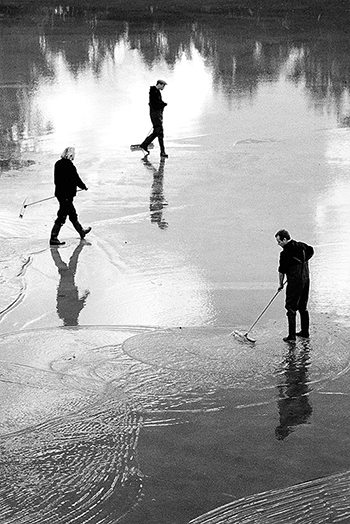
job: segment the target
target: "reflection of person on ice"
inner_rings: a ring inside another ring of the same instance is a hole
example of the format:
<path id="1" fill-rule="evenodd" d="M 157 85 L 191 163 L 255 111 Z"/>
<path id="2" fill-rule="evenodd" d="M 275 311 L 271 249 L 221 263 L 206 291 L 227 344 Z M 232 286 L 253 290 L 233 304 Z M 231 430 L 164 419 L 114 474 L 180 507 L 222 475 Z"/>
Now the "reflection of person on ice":
<path id="1" fill-rule="evenodd" d="M 294 343 L 297 336 L 309 338 L 309 315 L 307 307 L 310 283 L 308 261 L 314 254 L 314 249 L 305 243 L 292 240 L 288 231 L 281 229 L 276 233 L 275 237 L 278 244 L 283 250 L 280 255 L 279 266 L 279 290 L 283 289 L 283 283 L 285 275 L 287 279 L 286 296 L 285 306 L 287 313 L 289 331 L 288 336 L 283 338 L 284 341 Z M 296 312 L 299 311 L 301 326 L 300 332 L 296 333 Z"/>
<path id="2" fill-rule="evenodd" d="M 91 227 L 84 229 L 78 220 L 77 213 L 73 204 L 73 200 L 76 195 L 77 187 L 84 190 L 88 189 L 82 180 L 81 180 L 73 163 L 75 156 L 75 148 L 71 147 L 67 147 L 63 152 L 60 159 L 55 163 L 54 172 L 55 195 L 59 203 L 59 208 L 55 222 L 51 232 L 50 245 L 62 245 L 66 243 L 58 240 L 58 235 L 68 216 L 74 227 L 82 240 L 91 231 Z"/>
<path id="3" fill-rule="evenodd" d="M 64 326 L 78 326 L 78 318 L 81 311 L 85 306 L 86 299 L 89 295 L 89 291 L 87 289 L 82 296 L 79 296 L 78 288 L 75 283 L 75 275 L 77 270 L 78 258 L 84 246 L 89 244 L 82 240 L 75 249 L 71 256 L 68 264 L 63 261 L 57 248 L 51 248 L 51 255 L 58 270 L 60 276 L 60 280 L 57 289 L 57 312 L 59 317 L 63 320 Z"/>
<path id="4" fill-rule="evenodd" d="M 150 86 L 149 96 L 150 116 L 153 127 L 153 130 L 151 134 L 147 136 L 145 140 L 140 145 L 141 149 L 145 152 L 145 156 L 149 154 L 148 146 L 152 143 L 155 138 L 158 137 L 159 144 L 160 148 L 160 156 L 166 158 L 169 156 L 165 153 L 164 141 L 163 118 L 163 112 L 164 108 L 167 104 L 162 100 L 161 92 L 167 84 L 164 80 L 158 80 L 155 86 Z"/>
<path id="5" fill-rule="evenodd" d="M 168 223 L 163 219 L 163 208 L 168 204 L 164 196 L 163 185 L 164 173 L 164 169 L 165 159 L 161 158 L 158 170 L 151 164 L 146 155 L 143 160 L 143 161 L 146 166 L 153 174 L 153 182 L 151 188 L 150 203 L 150 207 L 151 223 L 157 223 L 160 229 L 165 229 L 168 227 Z"/>

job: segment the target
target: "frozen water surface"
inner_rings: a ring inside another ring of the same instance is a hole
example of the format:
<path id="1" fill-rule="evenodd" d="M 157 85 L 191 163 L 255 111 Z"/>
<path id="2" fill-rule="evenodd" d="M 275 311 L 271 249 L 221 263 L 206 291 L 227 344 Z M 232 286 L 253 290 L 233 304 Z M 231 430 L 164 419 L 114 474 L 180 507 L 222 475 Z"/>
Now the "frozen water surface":
<path id="1" fill-rule="evenodd" d="M 0 520 L 4 523 L 48 522 L 163 524 L 254 522 L 261 524 L 349 522 L 349 508 L 349 284 L 348 258 L 349 248 L 349 36 L 340 27 L 281 21 L 248 21 L 192 15 L 191 21 L 153 18 L 147 10 L 139 20 L 117 17 L 114 11 L 62 8 L 34 10 L 27 16 L 2 16 L 0 39 L 3 56 L 1 65 L 0 208 L 0 446 L 2 458 L 0 498 Z M 287 328 L 281 293 L 252 331 L 257 344 L 249 344 L 230 335 L 233 328 L 246 332 L 276 291 L 278 249 L 273 236 L 281 226 L 290 230 L 293 237 L 315 245 L 310 302 L 312 337 L 291 347 L 281 342 Z M 67 145 L 76 146 L 76 167 L 90 190 L 78 194 L 75 201 L 81 222 L 94 228 L 82 243 L 69 223 L 61 229 L 62 248 L 49 248 L 48 240 L 58 206 L 54 199 L 34 204 L 53 195 L 53 164 Z M 160 161 L 157 143 L 146 160 L 129 146 L 140 142 L 149 131 L 148 88 L 159 78 L 166 79 L 165 141 L 170 158 Z"/>

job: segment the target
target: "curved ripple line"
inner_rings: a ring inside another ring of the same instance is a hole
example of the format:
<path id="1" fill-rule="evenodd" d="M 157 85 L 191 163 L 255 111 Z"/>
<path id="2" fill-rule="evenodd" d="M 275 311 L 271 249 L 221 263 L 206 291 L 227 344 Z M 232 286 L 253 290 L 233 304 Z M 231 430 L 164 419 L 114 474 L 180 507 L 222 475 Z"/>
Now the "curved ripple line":
<path id="1" fill-rule="evenodd" d="M 299 484 L 285 489 L 269 491 L 243 498 L 218 508 L 190 521 L 190 524 L 302 524 L 346 523 L 350 521 L 350 471 L 347 472 Z"/>
<path id="2" fill-rule="evenodd" d="M 0 445 L 3 466 L 0 470 L 0 521 L 7 524 L 14 523 L 38 524 L 55 523 L 114 523 L 133 508 L 137 504 L 142 492 L 142 482 L 135 456 L 141 418 L 137 413 L 123 403 L 110 398 L 103 403 L 89 408 L 76 416 L 54 422 L 50 425 L 18 434 Z"/>

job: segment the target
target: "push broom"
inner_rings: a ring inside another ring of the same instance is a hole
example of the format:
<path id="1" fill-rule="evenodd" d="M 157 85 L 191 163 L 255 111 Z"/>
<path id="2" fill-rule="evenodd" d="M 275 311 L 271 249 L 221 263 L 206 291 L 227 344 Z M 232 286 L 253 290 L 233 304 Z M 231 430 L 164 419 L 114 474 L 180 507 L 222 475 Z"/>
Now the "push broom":
<path id="1" fill-rule="evenodd" d="M 53 196 L 50 196 L 52 197 L 49 197 L 32 202 L 27 204 L 26 202 L 28 198 L 24 198 L 26 199 L 24 200 L 19 214 L 19 218 L 23 218 L 24 214 L 25 211 L 27 207 L 43 202 L 57 197 Z M 82 191 L 82 189 L 78 189 L 77 192 Z"/>
<path id="2" fill-rule="evenodd" d="M 251 326 L 246 333 L 241 332 L 237 330 L 232 331 L 230 334 L 231 335 L 238 337 L 244 340 L 246 340 L 252 343 L 255 343 L 256 341 L 255 339 L 249 336 L 250 331 L 252 330 L 263 315 L 274 300 L 283 288 L 284 287 L 284 283 L 283 283 L 281 288 L 277 290 L 277 291 L 263 310 L 255 321 Z"/>

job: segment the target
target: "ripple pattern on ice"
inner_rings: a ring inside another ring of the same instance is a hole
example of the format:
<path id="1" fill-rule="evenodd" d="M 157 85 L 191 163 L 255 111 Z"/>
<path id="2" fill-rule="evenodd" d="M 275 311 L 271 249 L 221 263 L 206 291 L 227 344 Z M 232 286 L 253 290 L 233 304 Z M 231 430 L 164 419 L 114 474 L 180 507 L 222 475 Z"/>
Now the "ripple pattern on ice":
<path id="1" fill-rule="evenodd" d="M 135 453 L 142 418 L 134 404 L 127 399 L 114 381 L 126 374 L 126 368 L 120 348 L 120 341 L 131 334 L 127 329 L 62 329 L 36 330 L 0 336 L 0 385 L 3 395 L 2 435 L 0 439 L 0 450 L 2 466 L 0 470 L 0 522 L 7 523 L 106 523 L 116 522 L 137 503 L 142 493 L 142 480 Z M 108 360 L 113 361 L 114 372 L 110 378 L 98 369 L 107 365 Z M 10 421 L 6 423 L 6 413 L 9 409 Z"/>
<path id="2" fill-rule="evenodd" d="M 124 351 L 131 357 L 156 367 L 176 370 L 200 375 L 203 383 L 214 384 L 220 380 L 220 385 L 224 387 L 234 387 L 256 389 L 276 386 L 276 376 L 284 372 L 278 366 L 286 347 L 274 330 L 267 330 L 259 332 L 257 343 L 253 345 L 229 335 L 229 331 L 225 328 L 195 328 L 187 327 L 160 331 L 153 333 L 144 333 L 126 340 L 123 345 Z M 300 339 L 296 345 L 296 349 L 307 350 L 312 356 L 312 362 L 309 369 L 310 381 L 313 383 L 334 378 L 348 370 L 349 366 L 349 360 L 346 343 L 339 339 L 334 331 L 330 334 L 326 327 L 319 326 L 315 337 L 309 341 Z"/>
<path id="3" fill-rule="evenodd" d="M 0 473 L 0 520 L 4 523 L 75 523 L 97 522 L 113 523 L 136 504 L 141 494 L 142 483 L 135 457 L 135 452 L 140 422 L 139 416 L 118 401 L 109 400 L 81 412 L 15 435 L 1 443 L 2 467 Z"/>
<path id="4" fill-rule="evenodd" d="M 190 521 L 190 524 L 297 524 L 328 524 L 345 523 L 350 522 L 350 471 L 342 474 L 330 476 L 326 478 L 304 483 L 285 489 L 266 492 L 241 499 L 216 509 Z"/>

